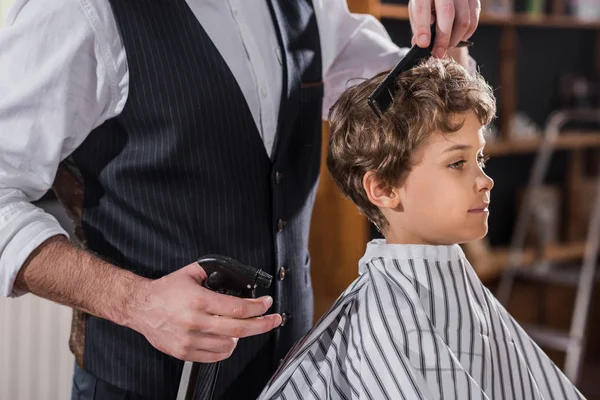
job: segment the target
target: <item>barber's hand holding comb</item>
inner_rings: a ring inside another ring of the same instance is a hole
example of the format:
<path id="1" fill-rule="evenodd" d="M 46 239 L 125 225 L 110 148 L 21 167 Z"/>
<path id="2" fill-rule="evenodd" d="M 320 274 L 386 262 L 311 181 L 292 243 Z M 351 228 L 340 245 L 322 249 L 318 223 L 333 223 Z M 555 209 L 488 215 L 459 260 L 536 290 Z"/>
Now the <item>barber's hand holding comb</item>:
<path id="1" fill-rule="evenodd" d="M 468 40 L 477 28 L 481 9 L 480 0 L 410 0 L 408 8 L 410 21 L 413 34 L 413 43 L 423 48 L 430 46 L 431 32 L 431 24 L 436 24 L 436 35 L 432 53 L 436 57 L 442 58 L 446 55 L 447 51 L 455 47 L 462 40 Z"/>

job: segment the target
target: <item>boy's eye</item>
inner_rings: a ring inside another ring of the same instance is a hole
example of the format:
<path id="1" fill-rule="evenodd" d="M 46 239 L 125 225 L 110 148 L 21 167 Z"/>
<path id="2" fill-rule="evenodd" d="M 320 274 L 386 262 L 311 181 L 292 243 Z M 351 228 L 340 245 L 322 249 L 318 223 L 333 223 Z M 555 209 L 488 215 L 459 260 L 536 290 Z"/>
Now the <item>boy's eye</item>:
<path id="1" fill-rule="evenodd" d="M 460 160 L 456 162 L 449 165 L 450 168 L 459 170 L 463 169 L 464 165 L 466 162 L 466 160 Z"/>
<path id="2" fill-rule="evenodd" d="M 478 165 L 482 168 L 485 168 L 485 164 L 488 159 L 489 161 L 489 156 L 481 154 L 477 156 L 477 161 Z M 448 166 L 453 169 L 462 170 L 464 167 L 467 161 L 465 160 L 460 160 L 458 161 L 453 163 Z"/>

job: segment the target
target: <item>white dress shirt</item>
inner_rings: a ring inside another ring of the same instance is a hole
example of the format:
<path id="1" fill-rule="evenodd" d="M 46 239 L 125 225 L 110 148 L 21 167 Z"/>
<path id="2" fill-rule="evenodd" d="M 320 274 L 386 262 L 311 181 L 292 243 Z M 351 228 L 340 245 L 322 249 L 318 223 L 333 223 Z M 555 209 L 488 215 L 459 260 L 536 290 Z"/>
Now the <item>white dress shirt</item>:
<path id="1" fill-rule="evenodd" d="M 15 276 L 30 253 L 51 236 L 66 233 L 52 216 L 31 204 L 45 194 L 53 182 L 58 164 L 75 150 L 93 129 L 119 114 L 127 101 L 129 78 L 125 53 L 108 0 L 15 0 L 0 33 L 0 296 L 15 296 L 20 294 L 13 290 Z M 240 86 L 270 154 L 275 136 L 282 79 L 281 56 L 273 23 L 265 0 L 188 0 L 188 4 L 224 58 Z M 323 113 L 325 118 L 329 108 L 353 78 L 369 77 L 395 64 L 405 52 L 394 45 L 380 23 L 373 16 L 350 14 L 345 0 L 313 0 L 321 41 L 325 95 Z"/>
<path id="2" fill-rule="evenodd" d="M 384 240 L 373 240 L 359 264 L 359 276 L 314 327 L 290 352 L 258 400 L 390 399 L 505 400 L 584 399 L 582 395 L 500 304 L 478 278 L 459 246 L 402 245 L 386 244 Z"/>

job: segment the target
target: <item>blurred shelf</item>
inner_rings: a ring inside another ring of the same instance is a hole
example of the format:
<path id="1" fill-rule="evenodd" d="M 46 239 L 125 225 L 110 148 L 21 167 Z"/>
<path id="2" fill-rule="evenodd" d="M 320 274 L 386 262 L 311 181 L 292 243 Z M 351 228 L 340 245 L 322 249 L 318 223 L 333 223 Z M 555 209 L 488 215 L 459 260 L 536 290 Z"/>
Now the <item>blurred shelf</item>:
<path id="1" fill-rule="evenodd" d="M 520 14 L 507 15 L 505 16 L 489 14 L 483 14 L 481 17 L 481 23 L 489 25 L 505 25 L 529 27 L 560 28 L 589 29 L 600 29 L 600 20 L 583 20 L 576 17 L 555 15 L 548 15 L 532 16 Z"/>
<path id="2" fill-rule="evenodd" d="M 557 28 L 592 29 L 600 29 L 600 20 L 583 20 L 573 16 L 547 15 L 534 16 L 522 14 L 498 14 L 482 13 L 480 17 L 480 24 L 487 25 L 517 26 L 532 27 Z M 380 17 L 385 18 L 401 20 L 409 20 L 408 8 L 404 5 L 390 4 L 382 3 L 380 6 Z"/>
<path id="3" fill-rule="evenodd" d="M 499 247 L 491 249 L 491 255 L 489 261 L 485 267 L 477 268 L 477 265 L 474 265 L 475 270 L 480 278 L 483 282 L 489 281 L 499 277 L 508 264 L 510 250 L 505 247 Z M 550 245 L 546 250 L 546 259 L 555 262 L 567 262 L 582 259 L 585 251 L 585 242 L 572 242 L 570 243 L 563 243 Z M 535 260 L 535 251 L 532 249 L 525 249 L 523 255 L 522 261 L 523 265 L 531 265 Z"/>
<path id="4" fill-rule="evenodd" d="M 541 139 L 532 139 L 528 140 L 500 140 L 488 143 L 485 148 L 485 153 L 495 156 L 532 153 L 538 149 L 541 143 Z M 595 147 L 600 147 L 600 132 L 586 132 L 564 131 L 558 138 L 555 145 L 555 149 L 581 149 Z"/>

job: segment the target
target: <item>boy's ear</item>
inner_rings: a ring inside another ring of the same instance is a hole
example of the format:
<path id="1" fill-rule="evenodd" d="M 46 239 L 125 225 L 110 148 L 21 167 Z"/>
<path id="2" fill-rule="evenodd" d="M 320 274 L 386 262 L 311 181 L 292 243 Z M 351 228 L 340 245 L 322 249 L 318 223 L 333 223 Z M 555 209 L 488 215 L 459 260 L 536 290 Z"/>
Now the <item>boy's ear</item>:
<path id="1" fill-rule="evenodd" d="M 380 208 L 386 208 L 395 209 L 401 205 L 400 197 L 397 189 L 384 184 L 377 178 L 374 171 L 368 171 L 363 178 L 363 187 L 370 202 Z"/>

